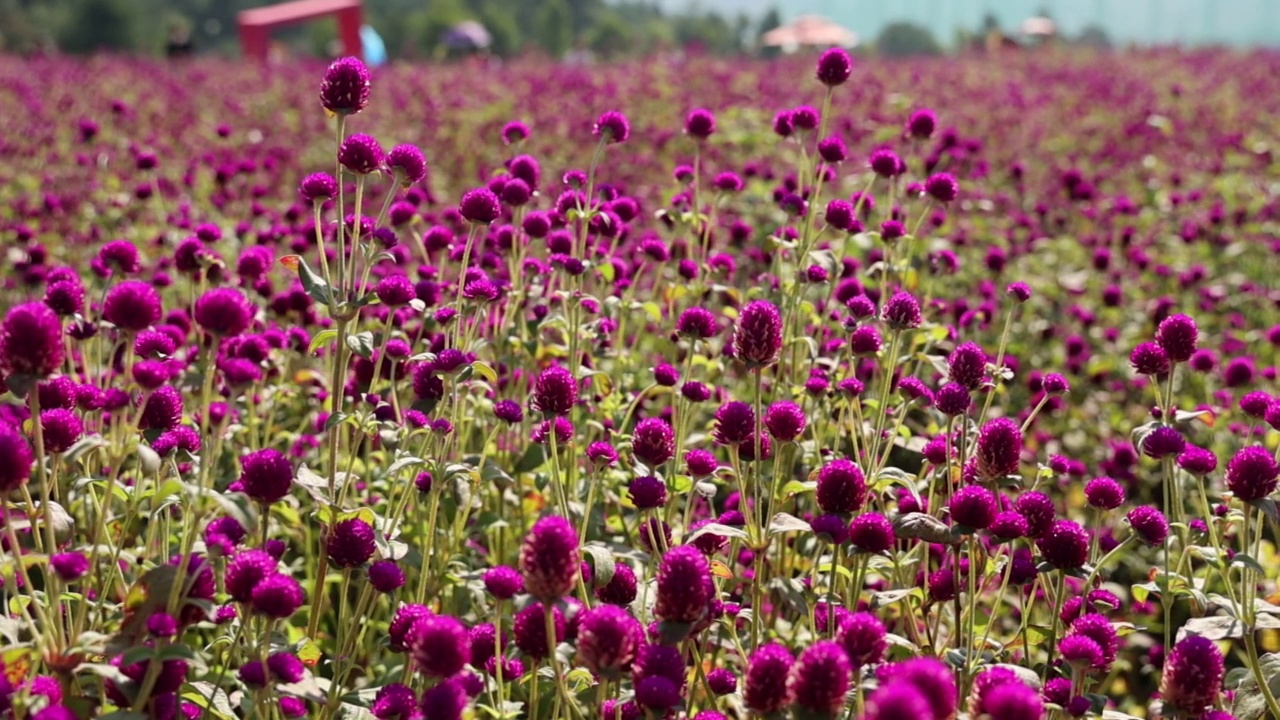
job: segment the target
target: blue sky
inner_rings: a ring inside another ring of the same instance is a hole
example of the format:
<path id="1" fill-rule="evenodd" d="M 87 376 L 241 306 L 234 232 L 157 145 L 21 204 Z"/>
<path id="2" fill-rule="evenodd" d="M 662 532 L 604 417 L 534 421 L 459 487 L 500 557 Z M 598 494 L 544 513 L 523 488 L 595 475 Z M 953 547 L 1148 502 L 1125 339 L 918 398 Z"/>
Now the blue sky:
<path id="1" fill-rule="evenodd" d="M 1073 34 L 1090 24 L 1102 25 L 1115 42 L 1148 44 L 1161 43 L 1255 45 L 1280 46 L 1280 0 L 713 0 L 701 0 L 695 6 L 730 13 L 741 11 L 757 16 L 774 5 L 787 17 L 811 13 L 827 16 L 856 31 L 862 38 L 873 38 L 886 23 L 906 19 L 928 26 L 941 41 L 950 43 L 957 28 L 977 28 L 986 12 L 994 14 L 1008 30 L 1044 7 L 1066 33 Z M 668 8 L 688 7 L 687 0 L 660 0 Z"/>

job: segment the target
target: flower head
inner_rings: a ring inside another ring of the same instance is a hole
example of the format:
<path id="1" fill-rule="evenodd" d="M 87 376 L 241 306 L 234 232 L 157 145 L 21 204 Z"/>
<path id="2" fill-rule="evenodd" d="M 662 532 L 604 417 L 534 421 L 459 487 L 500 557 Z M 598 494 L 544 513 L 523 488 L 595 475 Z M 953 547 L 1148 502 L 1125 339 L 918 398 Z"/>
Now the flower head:
<path id="1" fill-rule="evenodd" d="M 867 494 L 866 481 L 860 468 L 850 460 L 842 458 L 828 463 L 818 472 L 816 495 L 818 505 L 826 513 L 850 513 L 858 511 L 864 504 Z"/>
<path id="2" fill-rule="evenodd" d="M 734 356 L 753 367 L 769 366 L 776 362 L 783 342 L 781 313 L 773 303 L 763 300 L 755 300 L 744 307 L 738 319 L 733 338 Z"/>
<path id="3" fill-rule="evenodd" d="M 818 718 L 834 718 L 845 704 L 845 696 L 849 689 L 852 665 L 841 645 L 831 641 L 819 641 L 805 648 L 790 669 L 787 679 L 787 692 L 791 696 L 793 705 L 804 712 L 806 716 Z"/>
<path id="4" fill-rule="evenodd" d="M 578 661 L 594 673 L 615 679 L 628 668 L 635 658 L 644 636 L 640 623 L 622 608 L 607 604 L 594 607 L 583 614 L 578 626 L 577 655 Z"/>
<path id="5" fill-rule="evenodd" d="M 324 108 L 330 112 L 341 115 L 348 115 L 358 113 L 366 107 L 369 101 L 371 83 L 369 70 L 361 60 L 355 57 L 345 57 L 335 61 L 326 70 L 320 88 L 320 100 Z"/>
<path id="6" fill-rule="evenodd" d="M 672 549 L 664 555 L 658 571 L 656 601 L 653 614 L 660 619 L 671 623 L 692 624 L 702 619 L 715 592 L 710 565 L 704 555 L 693 546 L 684 545 Z"/>
<path id="7" fill-rule="evenodd" d="M 755 650 L 749 658 L 744 680 L 743 699 L 747 708 L 760 715 L 767 715 L 778 712 L 790 704 L 791 699 L 787 679 L 790 670 L 794 662 L 794 657 L 784 646 L 774 643 L 768 643 Z"/>
<path id="8" fill-rule="evenodd" d="M 540 373 L 535 383 L 533 404 L 535 408 L 548 416 L 568 415 L 577 401 L 577 383 L 570 371 L 558 365 L 547 368 Z"/>
<path id="9" fill-rule="evenodd" d="M 277 450 L 270 448 L 247 455 L 241 459 L 242 471 L 240 477 L 241 490 L 252 499 L 264 504 L 269 504 L 279 501 L 289 493 L 293 479 L 293 471 L 289 460 Z"/>
<path id="10" fill-rule="evenodd" d="M 626 142 L 630 134 L 630 126 L 628 120 L 621 112 L 613 111 L 608 111 L 599 116 L 593 128 L 593 135 L 610 144 Z"/>
<path id="11" fill-rule="evenodd" d="M 526 591 L 543 602 L 551 602 L 569 594 L 578 578 L 580 559 L 577 534 L 567 519 L 556 516 L 549 516 L 538 521 L 525 538 L 520 554 L 520 565 Z"/>
<path id="12" fill-rule="evenodd" d="M 817 63 L 816 76 L 821 83 L 829 87 L 839 86 L 848 80 L 852 72 L 852 60 L 848 52 L 841 48 L 832 48 L 823 52 Z"/>
<path id="13" fill-rule="evenodd" d="M 409 630 L 406 637 L 408 647 L 418 670 L 426 674 L 437 677 L 450 677 L 459 672 L 471 659 L 471 635 L 458 619 L 449 616 L 432 614 L 418 619 Z"/>
<path id="14" fill-rule="evenodd" d="M 1082 567 L 1088 561 L 1089 543 L 1089 533 L 1077 523 L 1066 519 L 1054 521 L 1049 527 L 1046 533 L 1038 539 L 1037 547 L 1043 557 L 1059 569 L 1068 570 Z"/>
<path id="15" fill-rule="evenodd" d="M 977 441 L 976 462 L 979 476 L 984 479 L 993 480 L 1018 473 L 1022 446 L 1022 434 L 1018 424 L 1007 418 L 997 418 L 987 422 L 982 428 Z"/>
<path id="16" fill-rule="evenodd" d="M 356 175 L 367 175 L 380 169 L 383 165 L 385 158 L 384 151 L 376 139 L 366 134 L 357 133 L 347 137 L 343 142 L 338 151 L 338 161 L 346 170 Z"/>
<path id="17" fill-rule="evenodd" d="M 1242 448 L 1234 455 L 1228 464 L 1226 474 L 1226 485 L 1236 497 L 1245 502 L 1263 499 L 1275 491 L 1280 470 L 1270 452 L 1259 444 Z"/>
<path id="18" fill-rule="evenodd" d="M 62 364 L 64 356 L 63 336 L 61 323 L 56 313 L 43 303 L 31 302 L 11 307 L 0 324 L 0 365 L 6 373 L 13 375 L 23 375 L 38 379 L 47 377 L 57 371 Z"/>
<path id="19" fill-rule="evenodd" d="M 343 568 L 357 567 L 366 563 L 373 555 L 376 549 L 374 528 L 361 518 L 350 518 L 338 522 L 331 528 L 327 540 L 327 551 L 330 562 L 336 567 Z"/>

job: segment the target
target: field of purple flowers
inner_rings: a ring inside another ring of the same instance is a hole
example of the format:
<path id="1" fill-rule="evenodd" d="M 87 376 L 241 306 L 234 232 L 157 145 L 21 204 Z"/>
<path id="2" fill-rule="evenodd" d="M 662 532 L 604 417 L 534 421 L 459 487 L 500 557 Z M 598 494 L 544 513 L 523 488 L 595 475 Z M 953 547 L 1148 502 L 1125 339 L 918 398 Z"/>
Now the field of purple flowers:
<path id="1" fill-rule="evenodd" d="M 583 68 L 548 64 L 401 66 L 370 73 L 356 60 L 265 68 L 230 63 L 0 58 L 0 240 L 7 269 L 0 292 L 0 581 L 0 718 L 183 718 L 694 720 L 909 720 L 1169 717 L 1196 720 L 1280 718 L 1280 603 L 1277 534 L 1280 306 L 1273 256 L 1280 251 L 1280 54 L 1166 51 L 866 63 L 835 52 L 768 63 L 690 58 Z"/>

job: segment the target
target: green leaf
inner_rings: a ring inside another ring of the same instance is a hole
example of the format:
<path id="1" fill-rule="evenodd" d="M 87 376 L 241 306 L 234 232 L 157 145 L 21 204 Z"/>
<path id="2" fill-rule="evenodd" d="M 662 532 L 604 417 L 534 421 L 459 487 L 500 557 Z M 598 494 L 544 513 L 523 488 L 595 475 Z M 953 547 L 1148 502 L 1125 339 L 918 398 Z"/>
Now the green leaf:
<path id="1" fill-rule="evenodd" d="M 495 371 L 487 364 L 480 361 L 471 363 L 474 373 L 479 375 L 490 383 L 496 383 L 498 378 Z"/>
<path id="2" fill-rule="evenodd" d="M 336 338 L 338 333 L 335 329 L 326 329 L 316 334 L 312 339 L 307 350 L 307 355 L 314 355 L 316 351 L 323 347 Z"/>
<path id="3" fill-rule="evenodd" d="M 332 297 L 332 289 L 328 282 L 312 270 L 305 259 L 296 255 L 297 259 L 297 272 L 304 289 L 308 295 L 318 302 L 326 305 L 330 304 Z"/>
<path id="4" fill-rule="evenodd" d="M 365 359 L 372 359 L 374 340 L 371 330 L 349 335 L 346 339 L 346 343 L 349 349 L 357 355 Z"/>
<path id="5" fill-rule="evenodd" d="M 782 534 L 793 532 L 811 532 L 812 528 L 808 522 L 787 513 L 780 512 L 774 515 L 769 524 L 767 532 L 771 535 Z"/>
<path id="6" fill-rule="evenodd" d="M 604 587 L 613 579 L 616 569 L 616 565 L 613 554 L 608 548 L 598 545 L 587 545 L 582 548 L 583 553 L 587 556 L 592 568 L 592 585 L 596 588 Z"/>
<path id="7" fill-rule="evenodd" d="M 1259 720 L 1267 715 L 1266 700 L 1251 671 L 1239 684 L 1234 704 L 1230 709 L 1237 720 Z M 1280 695 L 1280 654 L 1269 653 L 1259 657 L 1259 664 L 1273 696 Z"/>
<path id="8" fill-rule="evenodd" d="M 525 452 L 517 462 L 514 468 L 514 472 L 519 473 L 530 472 L 542 466 L 546 461 L 547 458 L 545 446 L 538 444 L 530 443 L 527 447 Z"/>
<path id="9" fill-rule="evenodd" d="M 1243 553 L 1237 553 L 1232 559 L 1230 565 L 1233 567 L 1239 567 L 1248 568 L 1261 575 L 1265 574 L 1264 570 L 1257 560 L 1250 555 Z"/>

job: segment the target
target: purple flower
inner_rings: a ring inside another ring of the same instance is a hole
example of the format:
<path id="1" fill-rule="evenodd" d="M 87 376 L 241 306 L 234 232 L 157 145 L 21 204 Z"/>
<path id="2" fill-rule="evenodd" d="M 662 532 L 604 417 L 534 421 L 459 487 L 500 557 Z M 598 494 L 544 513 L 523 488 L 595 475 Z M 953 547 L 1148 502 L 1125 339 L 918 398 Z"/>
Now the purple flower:
<path id="1" fill-rule="evenodd" d="M 346 170 L 356 175 L 369 175 L 382 167 L 385 157 L 383 149 L 376 139 L 366 134 L 353 134 L 344 140 L 338 151 L 338 161 Z"/>
<path id="2" fill-rule="evenodd" d="M 107 293 L 103 307 L 103 318 L 122 330 L 133 332 L 144 330 L 160 320 L 162 312 L 161 298 L 152 286 L 141 281 L 131 280 L 116 285 Z"/>
<path id="3" fill-rule="evenodd" d="M 426 176 L 426 161 L 420 149 L 411 144 L 402 144 L 393 148 L 386 156 L 386 166 L 404 186 L 419 182 Z"/>
<path id="4" fill-rule="evenodd" d="M 704 340 L 716 336 L 719 332 L 718 322 L 715 315 L 706 309 L 699 307 L 692 307 L 683 311 L 677 320 L 676 327 L 679 334 L 697 340 Z"/>
<path id="5" fill-rule="evenodd" d="M 1253 445 L 1242 448 L 1234 455 L 1228 464 L 1226 474 L 1226 484 L 1235 497 L 1245 502 L 1250 502 L 1262 499 L 1274 492 L 1277 486 L 1277 478 L 1280 473 L 1271 453 L 1265 448 L 1259 445 Z"/>
<path id="6" fill-rule="evenodd" d="M 637 596 L 637 581 L 634 571 L 630 566 L 622 562 L 616 562 L 614 574 L 609 582 L 596 590 L 596 596 L 601 602 L 625 607 L 631 604 Z"/>
<path id="7" fill-rule="evenodd" d="M 368 570 L 368 579 L 371 586 L 377 591 L 383 593 L 390 593 L 403 586 L 406 580 L 403 570 L 397 563 L 391 560 L 383 560 L 372 563 Z"/>
<path id="8" fill-rule="evenodd" d="M 983 487 L 975 485 L 960 487 L 952 496 L 949 508 L 952 522 L 959 525 L 977 530 L 985 529 L 994 521 L 998 509 L 995 495 L 989 490 Z"/>
<path id="9" fill-rule="evenodd" d="M 469 698 L 466 689 L 461 681 L 456 678 L 450 678 L 423 692 L 419 706 L 423 720 L 462 720 Z"/>
<path id="10" fill-rule="evenodd" d="M 925 692 L 914 683 L 904 680 L 895 680 L 881 685 L 867 698 L 866 709 L 861 720 L 937 720 L 940 716 L 935 714 Z"/>
<path id="11" fill-rule="evenodd" d="M 990 720 L 1040 720 L 1043 714 L 1043 701 L 1035 690 L 1020 682 L 1001 683 L 987 693 L 983 703 L 983 709 Z"/>
<path id="12" fill-rule="evenodd" d="M 734 356 L 753 367 L 763 367 L 777 362 L 783 339 L 782 319 L 779 310 L 774 304 L 764 300 L 755 300 L 744 307 L 738 319 L 733 338 Z"/>
<path id="13" fill-rule="evenodd" d="M 608 679 L 618 679 L 635 658 L 644 636 L 640 623 L 623 609 L 615 605 L 605 604 L 584 612 L 579 624 L 576 650 L 578 661 L 591 671 Z"/>
<path id="14" fill-rule="evenodd" d="M 715 473 L 719 465 L 718 461 L 713 453 L 709 451 L 701 449 L 695 449 L 687 452 L 685 456 L 686 469 L 691 476 L 700 478 L 709 476 Z"/>
<path id="15" fill-rule="evenodd" d="M 1144 342 L 1135 347 L 1130 356 L 1130 364 L 1139 375 L 1162 375 L 1168 372 L 1170 368 L 1170 359 L 1164 349 L 1156 343 Z"/>
<path id="16" fill-rule="evenodd" d="M 903 682 L 913 685 L 925 698 L 931 710 L 931 717 L 940 719 L 952 717 L 956 710 L 957 696 L 955 678 L 951 671 L 942 661 L 927 656 L 879 666 L 876 674 L 882 685 Z"/>
<path id="17" fill-rule="evenodd" d="M 877 513 L 865 513 L 854 518 L 850 524 L 848 538 L 849 542 L 857 549 L 863 552 L 874 554 L 883 554 L 892 548 L 896 538 L 892 523 L 882 515 Z"/>
<path id="18" fill-rule="evenodd" d="M 489 225 L 501 216 L 500 202 L 497 196 L 487 188 L 482 187 L 467 191 L 462 197 L 459 203 L 458 210 L 462 217 L 471 222 L 480 225 Z"/>
<path id="19" fill-rule="evenodd" d="M 1089 536 L 1087 531 L 1077 523 L 1066 519 L 1053 522 L 1043 536 L 1038 538 L 1037 546 L 1042 556 L 1057 568 L 1064 570 L 1070 570 L 1082 567 L 1088 561 L 1089 543 Z"/>
<path id="20" fill-rule="evenodd" d="M 484 573 L 483 580 L 486 589 L 496 600 L 508 600 L 523 591 L 523 580 L 518 571 L 508 566 L 500 566 L 489 569 Z"/>
<path id="21" fill-rule="evenodd" d="M 322 106 L 330 112 L 340 115 L 348 115 L 358 113 L 368 105 L 371 84 L 369 71 L 360 59 L 353 57 L 346 57 L 335 61 L 326 70 L 320 88 L 320 98 Z"/>
<path id="22" fill-rule="evenodd" d="M 763 422 L 769 433 L 776 439 L 783 442 L 794 441 L 803 434 L 806 426 L 806 419 L 803 409 L 794 403 L 787 401 L 780 401 L 771 404 L 765 413 Z"/>
<path id="23" fill-rule="evenodd" d="M 930 176 L 925 183 L 925 192 L 936 201 L 944 204 L 952 202 L 957 198 L 959 189 L 957 179 L 948 173 L 940 173 Z"/>
<path id="24" fill-rule="evenodd" d="M 520 565 L 526 591 L 543 602 L 552 602 L 569 594 L 578 579 L 580 560 L 577 534 L 567 519 L 556 516 L 549 516 L 538 521 L 529 532 L 525 539 L 520 552 Z"/>
<path id="25" fill-rule="evenodd" d="M 1103 664 L 1103 651 L 1097 642 L 1091 638 L 1084 635 L 1068 635 L 1059 642 L 1058 652 L 1065 660 L 1073 666 L 1091 670 L 1095 667 Z"/>
<path id="26" fill-rule="evenodd" d="M 49 562 L 54 571 L 63 582 L 72 582 L 82 577 L 88 572 L 89 566 L 88 558 L 84 554 L 77 552 L 68 552 L 66 553 L 58 553 L 51 556 Z"/>
<path id="27" fill-rule="evenodd" d="M 923 108 L 913 112 L 908 119 L 905 127 L 907 134 L 916 139 L 927 139 L 932 136 L 937 125 L 937 115 L 932 109 Z"/>
<path id="28" fill-rule="evenodd" d="M 1171 315 L 1160 322 L 1155 337 L 1157 345 L 1163 349 L 1169 360 L 1176 363 L 1188 361 L 1196 350 L 1198 339 L 1198 329 L 1196 323 L 1191 317 L 1184 315 Z"/>
<path id="29" fill-rule="evenodd" d="M 715 414 L 716 427 L 712 434 L 716 444 L 729 445 L 739 445 L 752 437 L 755 426 L 755 414 L 750 404 L 737 401 L 731 401 L 721 406 Z"/>
<path id="30" fill-rule="evenodd" d="M 704 109 L 693 109 L 685 118 L 685 133 L 698 140 L 704 140 L 711 136 L 716 130 L 716 118 L 711 111 Z"/>
<path id="31" fill-rule="evenodd" d="M 1102 652 L 1101 662 L 1095 665 L 1095 669 L 1104 670 L 1114 662 L 1117 654 L 1118 644 L 1118 634 L 1106 616 L 1098 613 L 1091 613 L 1082 616 L 1073 621 L 1067 635 L 1082 635 L 1091 639 L 1097 643 Z"/>
<path id="32" fill-rule="evenodd" d="M 536 602 L 527 606 L 515 615 L 513 623 L 513 633 L 516 645 L 522 652 L 535 659 L 545 658 L 564 639 L 566 627 L 564 616 L 559 608 L 552 608 L 554 636 L 549 644 L 546 632 L 545 611 L 542 603 Z"/>
<path id="33" fill-rule="evenodd" d="M 303 605 L 306 599 L 306 595 L 299 583 L 291 577 L 277 573 L 264 578 L 252 591 L 250 601 L 254 611 L 276 619 L 287 618 Z"/>
<path id="34" fill-rule="evenodd" d="M 1028 526 L 1027 536 L 1033 538 L 1040 538 L 1048 531 L 1055 517 L 1055 507 L 1052 499 L 1043 493 L 1036 491 L 1030 491 L 1022 494 L 1015 503 L 1015 510 L 1027 520 Z"/>
<path id="35" fill-rule="evenodd" d="M 269 448 L 244 456 L 241 460 L 242 471 L 239 479 L 241 491 L 254 500 L 266 505 L 279 501 L 288 495 L 293 482 L 293 472 L 291 464 L 285 456 L 275 449 Z"/>
<path id="36" fill-rule="evenodd" d="M 78 416 L 70 410 L 55 408 L 41 412 L 41 424 L 46 452 L 55 454 L 64 452 L 73 446 L 83 435 L 83 424 Z"/>
<path id="37" fill-rule="evenodd" d="M 855 668 L 882 663 L 887 651 L 886 628 L 876 616 L 868 612 L 858 612 L 847 616 L 840 624 L 835 638 L 847 655 Z"/>
<path id="38" fill-rule="evenodd" d="M 787 679 L 787 692 L 791 696 L 793 705 L 804 713 L 805 717 L 834 718 L 844 705 L 845 696 L 849 689 L 852 665 L 841 645 L 831 641 L 818 641 L 805 649 L 790 669 Z"/>
<path id="39" fill-rule="evenodd" d="M 861 469 L 849 459 L 840 458 L 829 463 L 820 470 L 817 478 L 816 499 L 820 508 L 826 513 L 852 513 L 860 510 L 866 500 L 867 492 L 866 483 Z"/>
<path id="40" fill-rule="evenodd" d="M 425 674 L 441 678 L 454 676 L 471 660 L 471 636 L 460 621 L 453 617 L 441 615 L 430 615 L 417 620 L 408 631 L 406 640 L 416 668 Z"/>
<path id="41" fill-rule="evenodd" d="M 1192 475 L 1203 476 L 1215 470 L 1218 463 L 1216 455 L 1207 449 L 1192 445 L 1187 445 L 1177 459 L 1178 466 Z"/>
<path id="42" fill-rule="evenodd" d="M 0 367 L 8 374 L 44 378 L 56 372 L 63 363 L 64 351 L 61 322 L 56 313 L 43 303 L 31 302 L 11 307 L 0 324 Z"/>
<path id="43" fill-rule="evenodd" d="M 642 510 L 653 509 L 663 506 L 667 499 L 667 490 L 665 482 L 656 476 L 641 476 L 632 480 L 628 487 L 628 494 L 636 508 Z"/>
<path id="44" fill-rule="evenodd" d="M 646 418 L 638 423 L 633 433 L 632 440 L 632 451 L 636 458 L 652 468 L 656 468 L 670 459 L 674 453 L 674 434 L 670 425 L 664 420 L 657 418 Z"/>
<path id="45" fill-rule="evenodd" d="M 608 144 L 621 143 L 626 141 L 630 134 L 630 126 L 628 120 L 621 112 L 613 111 L 608 111 L 599 116 L 593 128 L 593 135 Z"/>
<path id="46" fill-rule="evenodd" d="M 829 87 L 839 86 L 848 80 L 852 72 L 852 60 L 847 51 L 841 48 L 832 48 L 823 52 L 817 63 L 816 76 L 821 83 Z"/>
<path id="47" fill-rule="evenodd" d="M 303 200 L 312 203 L 322 203 L 337 195 L 337 181 L 330 175 L 326 173 L 313 173 L 304 178 L 299 187 L 299 193 Z"/>
<path id="48" fill-rule="evenodd" d="M 327 540 L 327 553 L 330 561 L 335 567 L 342 568 L 358 567 L 366 563 L 373 555 L 376 549 L 374 528 L 361 518 L 350 518 L 338 522 L 331 527 Z"/>
<path id="49" fill-rule="evenodd" d="M 1151 545 L 1161 545 L 1168 535 L 1169 529 L 1168 522 L 1160 510 L 1150 506 L 1140 506 L 1134 508 L 1127 514 L 1126 518 L 1131 528 L 1142 540 Z"/>
<path id="50" fill-rule="evenodd" d="M 1141 451 L 1149 457 L 1157 459 L 1173 455 L 1178 455 L 1185 449 L 1185 439 L 1179 431 L 1173 427 L 1163 425 L 1144 435 L 1141 442 Z"/>
<path id="51" fill-rule="evenodd" d="M 558 365 L 549 367 L 540 373 L 535 383 L 533 404 L 536 409 L 549 416 L 560 416 L 569 414 L 577 401 L 577 383 L 570 371 Z"/>
<path id="52" fill-rule="evenodd" d="M 744 681 L 743 698 L 745 706 L 755 713 L 764 716 L 779 712 L 788 706 L 791 701 L 787 678 L 794 661 L 792 654 L 784 647 L 776 643 L 767 643 L 755 650 L 749 658 Z"/>
<path id="53" fill-rule="evenodd" d="M 654 615 L 667 623 L 692 624 L 702 619 L 715 592 L 715 586 L 712 579 L 710 565 L 705 556 L 694 547 L 686 545 L 671 549 L 662 559 L 657 575 L 657 588 Z"/>
<path id="54" fill-rule="evenodd" d="M 922 313 L 917 299 L 909 293 L 904 291 L 896 291 L 885 304 L 882 311 L 882 318 L 891 329 L 899 331 L 918 328 L 922 321 Z"/>
<path id="55" fill-rule="evenodd" d="M 247 602 L 251 599 L 253 592 L 263 580 L 277 572 L 277 560 L 264 550 L 256 549 L 248 549 L 237 554 L 228 562 L 224 578 L 225 591 L 236 601 Z"/>
<path id="56" fill-rule="evenodd" d="M 218 337 L 234 337 L 244 332 L 252 322 L 255 308 L 240 291 L 229 288 L 216 288 L 208 291 L 198 299 L 195 305 L 194 317 L 197 323 L 208 332 Z"/>
<path id="57" fill-rule="evenodd" d="M 1086 485 L 1084 491 L 1087 502 L 1092 507 L 1104 510 L 1113 510 L 1124 504 L 1126 497 L 1124 489 L 1118 482 L 1108 477 L 1100 477 L 1090 480 Z"/>
<path id="58" fill-rule="evenodd" d="M 1022 444 L 1022 434 L 1018 424 L 1007 418 L 997 418 L 987 422 L 982 428 L 978 436 L 976 454 L 976 466 L 980 478 L 987 480 L 994 480 L 1008 476 L 1018 474 Z"/>

